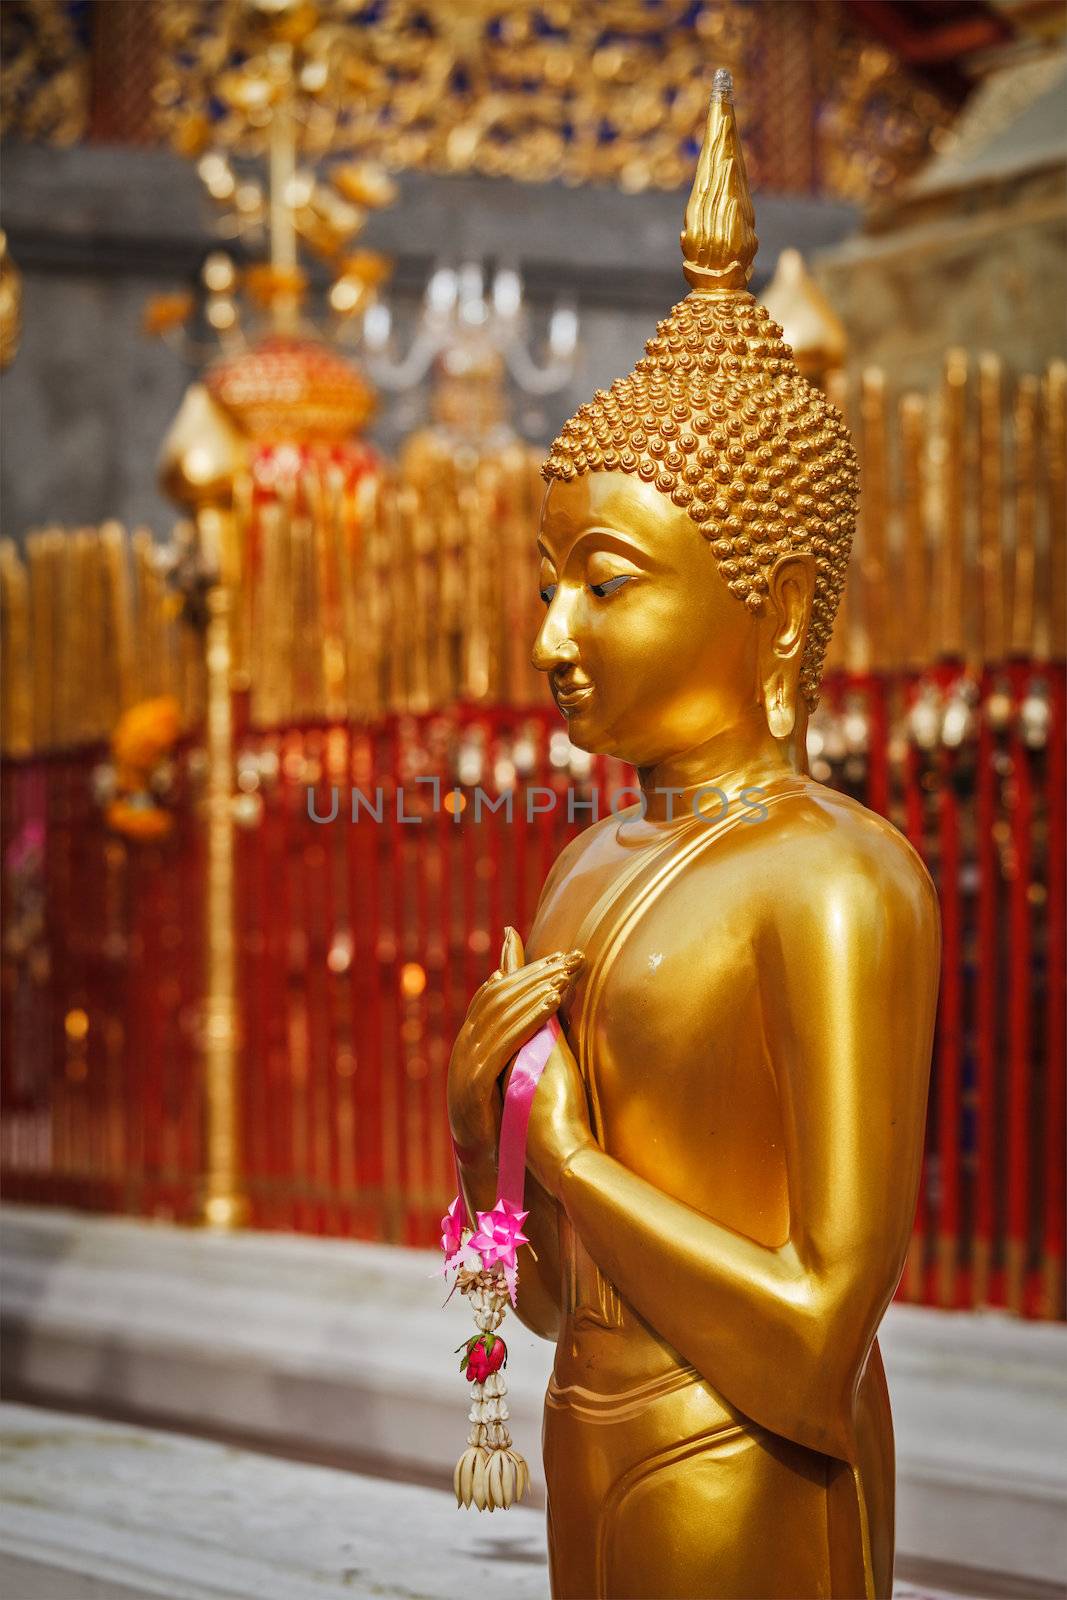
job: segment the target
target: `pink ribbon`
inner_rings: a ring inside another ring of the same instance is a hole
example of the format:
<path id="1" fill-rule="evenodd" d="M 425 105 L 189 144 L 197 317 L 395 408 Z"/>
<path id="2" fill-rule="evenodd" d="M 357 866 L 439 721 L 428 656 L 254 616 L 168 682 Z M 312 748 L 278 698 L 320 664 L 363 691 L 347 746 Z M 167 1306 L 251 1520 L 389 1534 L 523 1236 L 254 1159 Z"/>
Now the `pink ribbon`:
<path id="1" fill-rule="evenodd" d="M 517 1293 L 517 1247 L 528 1242 L 520 1227 L 528 1214 L 523 1208 L 525 1185 L 528 1124 L 536 1089 L 561 1031 L 553 1016 L 518 1052 L 515 1058 L 505 1096 L 499 1144 L 497 1202 L 492 1212 L 477 1213 L 477 1229 L 466 1243 L 480 1254 L 485 1266 L 501 1265 L 513 1304 Z M 441 1222 L 446 1273 L 451 1264 L 458 1265 L 463 1246 L 463 1232 L 471 1226 L 459 1182 L 458 1157 L 454 1149 L 458 1193 Z"/>
<path id="2" fill-rule="evenodd" d="M 522 1046 L 517 1054 L 505 1095 L 499 1150 L 498 1200 L 504 1200 L 517 1209 L 522 1209 L 525 1189 L 527 1132 L 535 1091 L 561 1030 L 555 1017 L 551 1017 L 532 1039 Z"/>

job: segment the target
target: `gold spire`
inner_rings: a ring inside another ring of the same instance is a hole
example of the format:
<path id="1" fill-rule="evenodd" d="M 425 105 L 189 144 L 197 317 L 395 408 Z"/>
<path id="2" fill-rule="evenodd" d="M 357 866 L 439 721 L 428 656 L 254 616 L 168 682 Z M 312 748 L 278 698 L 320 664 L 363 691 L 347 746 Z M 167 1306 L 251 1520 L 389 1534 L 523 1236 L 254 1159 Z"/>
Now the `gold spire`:
<path id="1" fill-rule="evenodd" d="M 744 291 L 750 277 L 758 245 L 754 226 L 755 218 L 741 143 L 734 112 L 732 74 L 724 68 L 715 72 L 704 138 L 681 237 L 685 277 L 696 290 Z"/>
<path id="2" fill-rule="evenodd" d="M 781 252 L 773 279 L 761 296 L 765 307 L 782 328 L 784 338 L 791 348 L 801 374 L 820 386 L 824 386 L 827 374 L 837 370 L 843 365 L 847 351 L 847 338 L 844 326 L 816 281 L 812 278 L 799 251 L 789 248 Z"/>

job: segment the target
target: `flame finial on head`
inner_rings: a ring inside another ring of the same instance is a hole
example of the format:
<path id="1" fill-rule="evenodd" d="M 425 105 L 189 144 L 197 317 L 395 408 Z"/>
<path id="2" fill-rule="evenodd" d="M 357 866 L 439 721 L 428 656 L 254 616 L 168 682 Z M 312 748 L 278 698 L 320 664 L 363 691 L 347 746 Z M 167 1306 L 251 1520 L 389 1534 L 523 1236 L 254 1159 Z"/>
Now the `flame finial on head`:
<path id="1" fill-rule="evenodd" d="M 753 206 L 733 102 L 733 82 L 731 72 L 720 68 L 715 72 L 705 132 L 681 237 L 685 277 L 699 291 L 744 291 L 750 277 L 758 245 Z"/>

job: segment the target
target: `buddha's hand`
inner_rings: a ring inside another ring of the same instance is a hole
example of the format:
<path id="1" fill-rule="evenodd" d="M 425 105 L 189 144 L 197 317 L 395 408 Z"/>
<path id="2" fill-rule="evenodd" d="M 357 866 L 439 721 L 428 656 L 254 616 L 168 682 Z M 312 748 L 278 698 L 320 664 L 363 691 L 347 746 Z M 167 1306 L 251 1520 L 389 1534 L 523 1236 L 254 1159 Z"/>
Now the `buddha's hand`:
<path id="1" fill-rule="evenodd" d="M 502 1107 L 500 1079 L 512 1058 L 560 1006 L 583 963 L 581 952 L 559 952 L 524 965 L 522 944 L 516 931 L 507 929 L 499 967 L 474 995 L 453 1048 L 448 1071 L 447 1100 L 451 1132 L 461 1161 L 466 1165 L 475 1165 L 496 1153 Z"/>
<path id="2" fill-rule="evenodd" d="M 587 1098 L 575 1056 L 561 1032 L 546 1064 L 534 1095 L 527 1132 L 527 1165 L 542 1187 L 558 1201 L 561 1197 L 563 1174 L 571 1157 L 594 1141 L 589 1119 Z"/>

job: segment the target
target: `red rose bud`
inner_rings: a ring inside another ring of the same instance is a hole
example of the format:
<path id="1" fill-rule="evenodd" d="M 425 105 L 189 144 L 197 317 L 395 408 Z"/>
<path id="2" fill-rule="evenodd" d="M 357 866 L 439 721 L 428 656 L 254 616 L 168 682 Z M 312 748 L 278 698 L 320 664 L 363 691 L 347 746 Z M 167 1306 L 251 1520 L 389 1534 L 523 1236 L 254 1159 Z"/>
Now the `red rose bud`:
<path id="1" fill-rule="evenodd" d="M 490 1370 L 484 1350 L 479 1344 L 472 1352 L 467 1372 L 474 1372 L 474 1380 L 482 1384 L 489 1375 Z"/>
<path id="2" fill-rule="evenodd" d="M 502 1338 L 496 1337 L 494 1344 L 487 1350 L 486 1361 L 490 1373 L 496 1372 L 504 1365 L 507 1355 L 506 1345 Z"/>
<path id="3" fill-rule="evenodd" d="M 465 1374 L 468 1381 L 484 1383 L 487 1377 L 499 1370 L 506 1360 L 507 1351 L 503 1339 L 490 1334 L 476 1336 L 466 1345 L 465 1360 Z"/>

